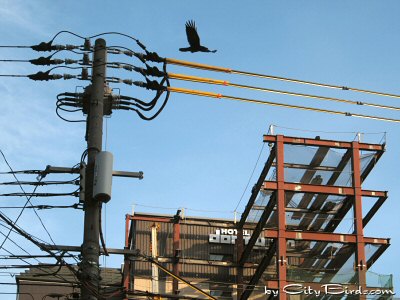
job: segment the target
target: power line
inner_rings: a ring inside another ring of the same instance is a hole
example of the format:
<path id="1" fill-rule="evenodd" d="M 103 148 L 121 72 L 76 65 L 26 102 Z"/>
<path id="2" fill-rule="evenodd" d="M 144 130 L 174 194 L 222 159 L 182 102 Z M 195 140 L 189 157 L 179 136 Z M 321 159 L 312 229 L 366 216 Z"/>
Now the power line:
<path id="1" fill-rule="evenodd" d="M 21 207 L 22 206 L 6 206 L 0 207 L 0 209 L 23 209 L 21 208 L 30 209 L 37 209 L 41 210 L 44 209 L 53 209 L 58 208 L 62 209 L 67 208 L 82 209 L 81 204 L 79 203 L 75 203 L 77 204 L 61 206 L 47 205 L 37 205 Z"/>
<path id="2" fill-rule="evenodd" d="M 0 77 L 28 77 L 28 75 L 11 74 L 0 74 Z"/>
<path id="3" fill-rule="evenodd" d="M 68 282 L 64 277 L 53 272 L 49 272 L 45 269 L 41 268 L 40 266 L 44 267 L 44 265 L 36 258 L 32 258 L 36 261 L 37 261 L 39 265 L 36 267 L 38 268 L 48 275 L 53 275 L 58 278 L 66 282 Z M 10 251 L 4 248 L 1 248 L 9 254 L 16 257 L 16 259 L 18 259 L 26 263 L 29 267 L 33 267 L 34 265 L 33 266 L 30 262 L 23 258 L 19 258 L 14 254 Z M 28 252 L 20 246 L 9 238 L 7 238 L 11 241 L 19 248 L 29 255 L 31 254 Z M 14 267 L 7 267 L 4 269 L 11 269 Z M 2 267 L 4 266 L 0 266 L 0 269 L 4 268 Z M 4 235 L 1 231 L 0 233 L 3 235 Z M 51 265 L 54 266 L 56 265 Z"/>
<path id="4" fill-rule="evenodd" d="M 54 245 L 55 243 L 49 232 L 43 222 L 39 215 L 37 213 L 35 209 L 34 211 L 35 215 L 36 215 L 40 222 L 42 226 L 50 238 Z M 24 206 L 25 208 L 29 202 L 30 205 L 34 205 L 29 200 L 33 197 L 31 196 L 27 196 L 27 195 L 21 184 L 19 184 L 20 188 L 25 195 L 25 196 L 27 200 Z M 7 160 L 2 150 L 0 150 L 0 152 L 4 160 L 9 168 L 12 173 L 14 171 L 13 170 L 11 166 Z M 14 222 L 13 223 L 14 227 L 15 226 L 22 214 L 24 210 L 24 208 L 22 208 L 18 216 Z M 0 246 L 0 250 L 1 249 L 9 236 L 11 232 L 11 230 L 10 230 L 7 235 L 6 237 Z M 14 172 L 13 174 L 12 174 L 16 181 L 19 182 L 18 178 L 16 176 Z M 38 181 L 41 181 L 43 178 L 43 176 L 40 176 Z M 35 192 L 38 186 L 35 186 L 33 193 Z"/>
<path id="5" fill-rule="evenodd" d="M 243 71 L 230 69 L 230 68 L 221 67 L 203 64 L 191 62 L 169 58 L 165 58 L 165 62 L 172 64 L 187 67 L 206 70 L 211 71 L 228 73 L 249 76 L 262 78 L 275 80 L 288 82 L 315 86 L 334 89 L 345 90 L 356 92 L 376 95 L 380 96 L 396 98 L 400 98 L 400 95 L 369 90 L 337 85 L 327 84 L 285 77 L 276 76 Z"/>
<path id="6" fill-rule="evenodd" d="M 36 192 L 28 193 L 23 192 L 21 193 L 8 193 L 0 194 L 0 196 L 5 196 L 10 197 L 8 196 L 15 197 L 29 197 L 30 200 L 33 197 L 44 197 L 69 196 L 73 196 L 77 197 L 79 189 L 75 190 L 75 191 L 67 193 L 34 193 Z M 36 186 L 36 187 L 37 188 L 39 185 Z"/>
<path id="7" fill-rule="evenodd" d="M 0 223 L 0 227 L 1 226 L 7 229 L 11 229 L 11 232 L 19 234 L 20 233 L 12 228 L 14 227 L 8 227 L 5 225 L 1 223 Z M 45 244 L 47 243 L 47 242 L 38 237 L 31 234 L 30 236 L 39 241 Z M 7 223 L 3 221 L 5 220 L 0 220 L 0 222 L 2 222 L 6 223 L 7 225 Z"/>
<path id="8" fill-rule="evenodd" d="M 48 249 L 45 244 L 42 244 L 35 240 L 32 235 L 29 234 L 15 224 L 6 216 L 1 212 L 0 213 L 0 218 L 11 227 L 18 233 L 30 241 L 41 249 L 46 252 L 52 256 L 58 261 L 60 266 L 65 265 L 70 270 L 72 274 L 76 277 L 77 272 L 76 271 L 72 266 L 65 262 L 62 255 L 60 257 L 55 254 Z"/>
<path id="9" fill-rule="evenodd" d="M 234 211 L 236 212 L 243 198 L 245 193 L 247 190 L 251 180 L 253 176 L 260 159 L 260 158 L 262 154 L 263 149 L 264 149 L 265 144 L 263 141 L 262 146 L 257 159 L 254 167 L 251 174 L 249 179 L 238 203 L 236 206 Z"/>
<path id="10" fill-rule="evenodd" d="M 168 91 L 173 92 L 194 95 L 222 99 L 220 98 L 231 100 L 251 103 L 282 107 L 289 108 L 325 113 L 353 117 L 371 119 L 390 122 L 400 123 L 400 119 L 396 119 L 388 118 L 377 116 L 365 115 L 347 112 L 315 108 L 295 105 L 291 105 L 282 103 L 266 101 L 259 100 L 240 97 L 231 96 L 210 92 L 173 87 L 168 87 Z"/>
<path id="11" fill-rule="evenodd" d="M 335 134 L 356 134 L 360 133 L 364 135 L 375 135 L 386 134 L 386 132 L 365 132 L 347 131 L 329 131 L 313 130 L 296 128 L 288 127 L 272 124 L 270 125 L 278 128 L 293 130 L 308 132 L 320 133 Z"/>
<path id="12" fill-rule="evenodd" d="M 349 104 L 356 105 L 360 105 L 383 109 L 394 110 L 400 110 L 400 107 L 391 106 L 373 103 L 358 101 L 353 101 L 351 100 L 332 97 L 321 96 L 309 94 L 299 93 L 287 91 L 270 89 L 266 88 L 252 86 L 234 83 L 228 81 L 205 78 L 194 76 L 185 75 L 172 73 L 168 73 L 168 77 L 172 79 L 203 83 L 236 87 L 241 88 L 273 93 L 294 96 L 309 98 L 318 100 L 327 101 L 331 101 Z"/>
<path id="13" fill-rule="evenodd" d="M 27 46 L 15 45 L 0 45 L 0 48 L 31 48 L 31 46 Z"/>
<path id="14" fill-rule="evenodd" d="M 57 274 L 63 264 L 62 264 L 60 259 L 57 259 L 58 263 L 54 265 L 55 264 L 47 265 L 48 266 L 52 266 L 57 267 L 59 268 L 55 272 L 51 272 L 47 270 L 42 268 L 46 266 L 36 258 L 41 256 L 36 256 L 32 255 L 27 251 L 10 238 L 7 239 L 11 241 L 11 242 L 28 255 L 30 257 L 25 257 L 13 254 L 12 252 L 4 248 L 1 248 L 9 254 L 9 259 L 18 259 L 26 263 L 29 267 L 29 268 L 34 267 L 38 268 L 39 269 L 45 273 L 45 275 L 51 275 L 64 281 L 65 282 L 69 283 L 69 281 L 59 274 Z M 27 259 L 31 258 L 35 260 L 39 265 L 36 266 L 31 264 L 30 262 L 25 259 Z M 44 257 L 55 258 L 54 255 L 43 256 L 43 255 L 40 257 Z M 69 257 L 71 257 L 75 259 L 76 260 L 74 255 L 70 254 Z M 11 269 L 14 267 L 10 266 L 12 267 L 6 267 L 6 269 Z M 6 235 L 5 234 L 1 232 L 0 233 L 4 236 Z M 22 267 L 23 268 L 22 266 L 16 266 L 16 268 Z M 2 269 L 2 266 L 0 266 L 0 269 Z M 64 255 L 61 256 L 64 257 Z"/>

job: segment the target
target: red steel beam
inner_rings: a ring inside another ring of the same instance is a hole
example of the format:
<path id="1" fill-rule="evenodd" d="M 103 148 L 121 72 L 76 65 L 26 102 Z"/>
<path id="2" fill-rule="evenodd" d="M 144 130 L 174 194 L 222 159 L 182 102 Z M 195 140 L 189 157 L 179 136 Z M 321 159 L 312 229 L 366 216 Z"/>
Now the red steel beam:
<path id="1" fill-rule="evenodd" d="M 388 245 L 383 245 L 378 248 L 377 250 L 370 258 L 367 262 L 367 268 L 369 269 L 375 262 L 385 251 L 390 245 L 391 244 L 386 244 Z"/>
<path id="2" fill-rule="evenodd" d="M 132 220 L 144 221 L 155 222 L 168 223 L 172 222 L 171 219 L 172 218 L 164 217 L 155 217 L 151 216 L 133 215 L 128 215 L 129 219 Z"/>
<path id="3" fill-rule="evenodd" d="M 349 243 L 357 243 L 356 234 L 342 234 L 338 233 L 316 232 L 292 231 L 286 231 L 286 238 L 289 239 L 299 240 L 320 241 L 328 242 Z M 390 239 L 369 237 L 364 237 L 364 242 L 374 244 L 383 244 L 381 245 L 389 244 Z M 264 237 L 269 238 L 278 238 L 278 230 L 270 229 L 266 229 L 268 230 L 264 230 Z"/>
<path id="4" fill-rule="evenodd" d="M 368 213 L 365 216 L 363 220 L 363 226 L 364 228 L 367 224 L 379 209 L 385 201 L 387 198 L 387 196 L 380 196 Z"/>
<path id="5" fill-rule="evenodd" d="M 368 175 L 374 167 L 383 154 L 385 152 L 381 151 L 377 151 L 379 152 L 375 153 L 374 157 L 366 167 L 364 167 L 364 170 L 362 174 L 361 175 L 361 181 L 365 181 L 364 180 Z"/>
<path id="6" fill-rule="evenodd" d="M 262 231 L 264 227 L 266 222 L 271 214 L 275 206 L 276 202 L 276 197 L 275 193 L 273 194 L 272 194 L 268 203 L 265 207 L 263 212 L 256 226 L 253 230 L 253 232 L 246 246 L 245 246 L 241 256 L 240 255 L 239 264 L 242 265 L 246 262 L 254 246 Z"/>
<path id="7" fill-rule="evenodd" d="M 285 182 L 284 187 L 285 191 L 304 193 L 323 194 L 336 195 L 349 196 L 347 195 L 354 196 L 354 187 L 334 186 L 329 186 L 308 184 L 298 183 L 291 183 Z M 383 191 L 361 190 L 361 196 L 368 197 L 387 197 L 387 191 Z M 273 181 L 265 181 L 263 185 L 263 189 L 268 190 L 277 190 L 278 188 L 277 182 Z"/>
<path id="8" fill-rule="evenodd" d="M 276 251 L 276 240 L 272 240 L 274 241 L 271 243 L 269 248 L 263 257 L 251 279 L 247 285 L 241 297 L 238 296 L 238 299 L 243 300 L 247 300 L 250 296 L 253 291 L 255 286 L 258 284 L 259 280 L 267 267 L 270 263 Z"/>
<path id="9" fill-rule="evenodd" d="M 346 149 L 347 148 L 352 148 L 352 143 L 343 141 L 325 140 L 320 139 L 320 140 L 313 139 L 309 138 L 304 138 L 292 137 L 284 136 L 283 140 L 285 144 L 292 144 L 303 145 L 314 146 Z M 377 144 L 373 144 L 359 143 L 359 150 L 380 151 L 385 151 L 385 145 Z M 264 135 L 263 140 L 265 142 L 272 142 L 272 143 L 276 141 L 276 135 Z"/>

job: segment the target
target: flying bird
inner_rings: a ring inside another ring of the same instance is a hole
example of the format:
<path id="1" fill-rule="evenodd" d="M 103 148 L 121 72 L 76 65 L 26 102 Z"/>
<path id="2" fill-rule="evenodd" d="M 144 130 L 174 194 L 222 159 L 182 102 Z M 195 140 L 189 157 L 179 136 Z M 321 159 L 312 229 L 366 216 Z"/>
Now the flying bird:
<path id="1" fill-rule="evenodd" d="M 195 24 L 194 20 L 190 20 L 186 22 L 186 33 L 188 42 L 190 46 L 191 47 L 183 48 L 178 49 L 183 52 L 187 52 L 189 51 L 193 53 L 194 52 L 210 52 L 214 53 L 218 50 L 210 50 L 206 47 L 205 47 L 200 44 L 200 40 Z"/>

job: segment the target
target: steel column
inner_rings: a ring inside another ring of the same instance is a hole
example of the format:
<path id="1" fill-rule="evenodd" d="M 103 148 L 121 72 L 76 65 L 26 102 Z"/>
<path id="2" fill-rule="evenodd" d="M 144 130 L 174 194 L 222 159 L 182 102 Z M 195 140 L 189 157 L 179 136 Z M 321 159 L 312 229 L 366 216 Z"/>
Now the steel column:
<path id="1" fill-rule="evenodd" d="M 363 231 L 362 206 L 361 172 L 360 159 L 360 148 L 358 142 L 352 142 L 352 161 L 353 177 L 354 199 L 354 233 L 356 236 L 356 267 L 358 271 L 358 276 L 359 284 L 362 289 L 366 289 L 366 277 L 367 265 L 365 251 L 365 247 Z M 366 296 L 361 296 L 360 299 L 366 299 Z"/>
<path id="2" fill-rule="evenodd" d="M 286 277 L 287 258 L 286 257 L 286 229 L 285 198 L 285 192 L 284 163 L 284 137 L 281 135 L 277 135 L 276 138 L 276 154 L 277 194 L 277 203 L 278 225 L 278 238 L 277 261 L 278 281 L 279 293 L 279 300 L 286 300 L 288 295 L 284 292 L 284 288 L 287 284 Z"/>

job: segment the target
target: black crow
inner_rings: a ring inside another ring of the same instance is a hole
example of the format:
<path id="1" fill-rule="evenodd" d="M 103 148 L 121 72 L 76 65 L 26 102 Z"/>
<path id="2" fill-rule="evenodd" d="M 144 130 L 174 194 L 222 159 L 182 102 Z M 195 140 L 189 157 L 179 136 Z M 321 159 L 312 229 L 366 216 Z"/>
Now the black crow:
<path id="1" fill-rule="evenodd" d="M 184 48 L 180 48 L 179 50 L 183 52 L 185 52 L 189 51 L 193 53 L 194 52 L 210 52 L 214 53 L 218 50 L 210 50 L 206 47 L 202 46 L 200 43 L 200 39 L 196 29 L 195 22 L 192 20 L 186 22 L 186 31 L 187 37 L 190 47 Z"/>

